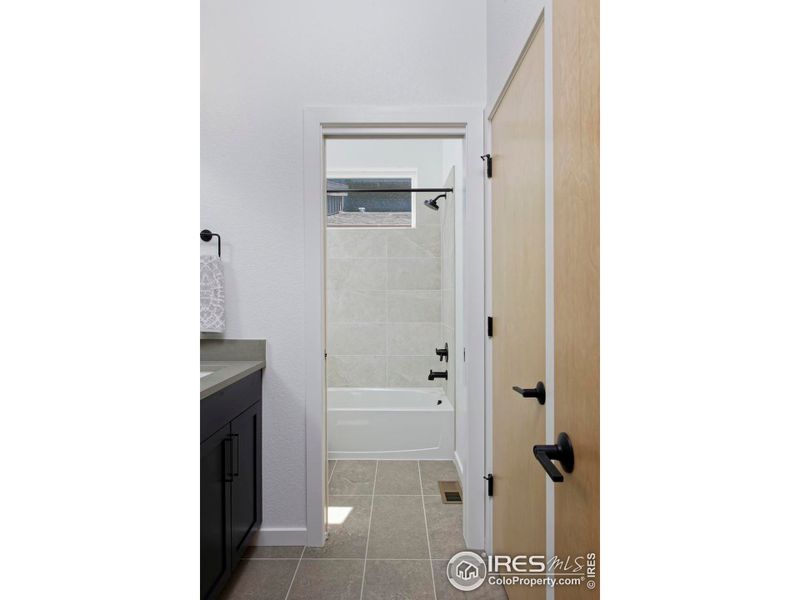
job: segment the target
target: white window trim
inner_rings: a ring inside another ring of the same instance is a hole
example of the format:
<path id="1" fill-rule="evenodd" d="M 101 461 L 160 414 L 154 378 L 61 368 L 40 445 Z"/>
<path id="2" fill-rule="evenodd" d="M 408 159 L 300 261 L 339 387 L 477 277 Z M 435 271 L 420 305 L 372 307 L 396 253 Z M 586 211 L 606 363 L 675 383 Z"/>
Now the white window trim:
<path id="1" fill-rule="evenodd" d="M 411 178 L 411 187 L 417 187 L 418 169 L 409 167 L 408 168 L 371 168 L 349 169 L 329 169 L 326 173 L 326 178 L 349 178 L 372 179 L 397 178 Z M 337 229 L 407 229 L 416 227 L 416 192 L 412 192 L 411 197 L 411 226 L 371 226 L 367 225 L 363 226 L 356 225 L 352 226 L 342 225 L 338 225 L 328 226 Z"/>

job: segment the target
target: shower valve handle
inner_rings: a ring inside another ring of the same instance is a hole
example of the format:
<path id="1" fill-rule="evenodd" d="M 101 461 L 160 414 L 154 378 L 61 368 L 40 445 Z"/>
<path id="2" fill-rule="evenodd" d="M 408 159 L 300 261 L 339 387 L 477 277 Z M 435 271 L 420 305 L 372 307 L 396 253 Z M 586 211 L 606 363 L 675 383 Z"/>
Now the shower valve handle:
<path id="1" fill-rule="evenodd" d="M 513 390 L 521 395 L 525 398 L 536 398 L 541 405 L 545 405 L 546 395 L 546 390 L 543 382 L 539 381 L 535 388 L 522 388 L 518 386 L 513 386 Z"/>
<path id="2" fill-rule="evenodd" d="M 445 362 L 449 362 L 449 354 L 448 345 L 449 344 L 445 343 L 444 348 L 436 348 L 435 353 L 439 358 L 441 363 L 443 359 Z"/>

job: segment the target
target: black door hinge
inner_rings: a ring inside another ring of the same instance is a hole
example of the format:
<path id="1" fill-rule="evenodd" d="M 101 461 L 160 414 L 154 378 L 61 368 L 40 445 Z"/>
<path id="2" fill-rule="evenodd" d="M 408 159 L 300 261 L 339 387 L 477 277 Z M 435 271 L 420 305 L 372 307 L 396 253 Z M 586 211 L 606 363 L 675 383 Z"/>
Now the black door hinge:
<path id="1" fill-rule="evenodd" d="M 492 158 L 491 154 L 486 154 L 481 156 L 481 159 L 486 162 L 486 174 L 488 178 L 492 178 Z"/>
<path id="2" fill-rule="evenodd" d="M 491 316 L 487 317 L 487 333 L 488 337 L 492 337 L 493 335 L 493 318 L 494 317 Z"/>
<path id="3" fill-rule="evenodd" d="M 489 497 L 493 497 L 493 474 L 489 474 L 483 477 L 487 482 L 487 493 Z"/>

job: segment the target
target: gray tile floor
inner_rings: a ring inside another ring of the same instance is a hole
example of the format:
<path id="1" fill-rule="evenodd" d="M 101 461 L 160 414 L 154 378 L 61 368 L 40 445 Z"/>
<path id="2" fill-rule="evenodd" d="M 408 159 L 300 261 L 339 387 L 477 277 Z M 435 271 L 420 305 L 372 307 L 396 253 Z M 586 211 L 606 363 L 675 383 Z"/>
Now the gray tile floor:
<path id="1" fill-rule="evenodd" d="M 465 598 L 490 600 L 507 598 L 501 587 L 485 585 L 473 592 L 463 593 L 450 586 L 445 574 L 446 563 L 453 554 L 465 548 L 462 529 L 462 505 L 442 504 L 438 490 L 438 480 L 457 480 L 456 467 L 449 461 L 329 461 L 329 537 L 324 547 L 252 547 L 240 565 L 221 597 L 225 600 L 445 600 Z"/>

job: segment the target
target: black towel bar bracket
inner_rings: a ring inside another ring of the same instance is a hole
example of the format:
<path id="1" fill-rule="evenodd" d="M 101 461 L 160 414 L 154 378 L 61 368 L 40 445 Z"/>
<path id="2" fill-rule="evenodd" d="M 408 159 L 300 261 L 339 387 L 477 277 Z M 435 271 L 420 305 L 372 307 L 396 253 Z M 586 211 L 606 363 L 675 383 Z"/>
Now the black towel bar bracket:
<path id="1" fill-rule="evenodd" d="M 218 257 L 222 258 L 221 257 L 221 239 L 220 235 L 216 233 L 213 233 L 209 230 L 205 229 L 200 232 L 200 236 L 201 240 L 207 242 L 211 241 L 213 237 L 216 237 L 218 242 Z"/>

